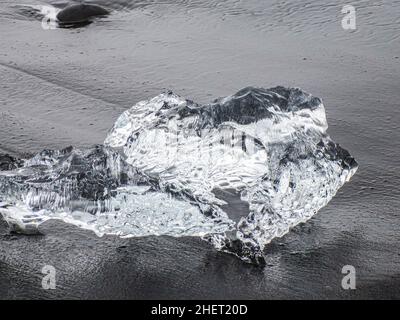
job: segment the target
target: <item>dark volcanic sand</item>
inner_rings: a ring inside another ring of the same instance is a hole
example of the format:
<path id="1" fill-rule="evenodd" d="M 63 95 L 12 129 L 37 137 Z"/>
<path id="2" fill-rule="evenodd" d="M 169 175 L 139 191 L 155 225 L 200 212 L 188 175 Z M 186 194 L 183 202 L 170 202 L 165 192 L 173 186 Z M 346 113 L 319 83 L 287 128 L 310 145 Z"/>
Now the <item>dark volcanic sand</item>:
<path id="1" fill-rule="evenodd" d="M 358 173 L 338 194 L 331 203 L 306 224 L 297 227 L 282 239 L 276 239 L 267 249 L 267 266 L 262 268 L 246 264 L 232 256 L 216 252 L 200 239 L 157 237 L 124 240 L 113 237 L 97 238 L 94 234 L 57 222 L 45 223 L 42 236 L 10 236 L 3 223 L 0 227 L 0 299 L 47 298 L 191 298 L 237 298 L 266 299 L 289 298 L 400 298 L 400 188 L 399 184 L 400 144 L 400 50 L 399 39 L 400 3 L 396 1 L 352 1 L 357 10 L 357 30 L 352 32 L 341 29 L 341 3 L 334 1 L 236 1 L 232 0 L 164 1 L 149 1 L 143 6 L 130 1 L 90 1 L 105 6 L 112 11 L 111 15 L 82 28 L 43 30 L 30 7 L 18 5 L 11 1 L 0 2 L 0 153 L 19 155 L 35 153 L 45 148 L 61 148 L 71 145 L 81 147 L 101 142 L 119 114 L 139 100 L 154 97 L 166 88 L 201 103 L 233 93 L 248 85 L 270 87 L 278 85 L 297 86 L 324 99 L 332 139 L 350 151 L 360 165 Z M 341 288 L 341 270 L 344 265 L 354 265 L 357 272 L 357 290 L 347 292 Z M 46 291 L 41 288 L 41 268 L 48 263 L 57 269 L 57 290 Z M 40 5 L 40 1 L 26 0 L 27 4 Z"/>

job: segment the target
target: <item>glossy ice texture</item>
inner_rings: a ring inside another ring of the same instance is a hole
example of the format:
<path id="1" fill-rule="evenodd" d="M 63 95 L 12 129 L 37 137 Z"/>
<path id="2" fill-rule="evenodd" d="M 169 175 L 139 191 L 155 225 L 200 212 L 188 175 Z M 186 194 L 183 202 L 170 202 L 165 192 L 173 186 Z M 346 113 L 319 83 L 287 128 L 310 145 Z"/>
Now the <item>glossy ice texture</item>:
<path id="1" fill-rule="evenodd" d="M 14 229 L 27 232 L 49 219 L 59 219 L 95 231 L 98 235 L 113 234 L 138 237 L 147 235 L 200 236 L 209 241 L 219 250 L 230 252 L 247 261 L 260 261 L 265 247 L 273 238 L 282 236 L 292 227 L 309 219 L 332 199 L 336 192 L 357 171 L 357 164 L 348 152 L 333 142 L 326 133 L 328 127 L 324 107 L 321 100 L 298 89 L 278 87 L 269 89 L 248 87 L 231 96 L 219 99 L 210 104 L 200 105 L 171 93 L 164 93 L 148 101 L 139 102 L 120 116 L 106 138 L 103 146 L 82 150 L 70 148 L 62 151 L 45 151 L 24 163 L 23 167 L 12 171 L 3 171 L 0 176 L 0 186 L 3 216 Z M 237 201 L 245 204 L 246 209 L 239 212 L 229 211 L 229 201 Z M 230 200 L 223 197 L 226 193 L 230 194 Z"/>

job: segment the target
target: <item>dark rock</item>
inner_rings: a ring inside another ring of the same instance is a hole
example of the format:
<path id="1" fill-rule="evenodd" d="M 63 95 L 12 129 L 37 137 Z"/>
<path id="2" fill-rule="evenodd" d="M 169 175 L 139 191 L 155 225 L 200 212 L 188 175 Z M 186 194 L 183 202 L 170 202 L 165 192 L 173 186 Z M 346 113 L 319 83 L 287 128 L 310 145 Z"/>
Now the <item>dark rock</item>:
<path id="1" fill-rule="evenodd" d="M 68 6 L 62 10 L 57 14 L 57 19 L 60 23 L 65 24 L 78 24 L 88 22 L 92 17 L 101 16 L 109 15 L 109 11 L 101 7 L 96 5 L 82 4 L 77 4 Z"/>

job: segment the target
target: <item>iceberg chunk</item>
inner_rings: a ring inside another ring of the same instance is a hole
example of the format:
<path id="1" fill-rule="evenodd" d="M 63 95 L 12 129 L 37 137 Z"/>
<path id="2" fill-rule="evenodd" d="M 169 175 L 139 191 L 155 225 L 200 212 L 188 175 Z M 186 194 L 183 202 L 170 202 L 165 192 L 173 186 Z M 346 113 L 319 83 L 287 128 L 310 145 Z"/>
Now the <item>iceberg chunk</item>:
<path id="1" fill-rule="evenodd" d="M 208 105 L 199 105 L 169 92 L 160 95 L 148 101 L 139 102 L 120 116 L 106 138 L 103 146 L 85 150 L 70 148 L 59 151 L 47 150 L 24 162 L 23 167 L 0 173 L 0 212 L 16 231 L 32 230 L 48 219 L 59 219 L 95 231 L 98 235 L 111 234 L 127 237 L 152 235 L 199 236 L 210 242 L 219 250 L 233 253 L 246 261 L 262 261 L 264 247 L 274 238 L 283 236 L 292 227 L 309 219 L 332 199 L 338 190 L 357 171 L 357 164 L 348 152 L 332 141 L 327 134 L 327 124 L 324 107 L 321 100 L 296 88 L 279 87 L 268 89 L 248 87 L 229 97 L 218 99 Z"/>

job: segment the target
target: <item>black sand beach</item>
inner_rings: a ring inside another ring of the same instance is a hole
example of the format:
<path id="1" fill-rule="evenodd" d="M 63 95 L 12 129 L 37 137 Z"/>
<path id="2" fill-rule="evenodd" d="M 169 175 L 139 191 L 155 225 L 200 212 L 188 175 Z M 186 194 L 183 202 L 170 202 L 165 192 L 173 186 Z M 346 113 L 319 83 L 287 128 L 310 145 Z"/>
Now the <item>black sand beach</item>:
<path id="1" fill-rule="evenodd" d="M 197 299 L 363 299 L 400 299 L 400 189 L 399 185 L 400 145 L 400 48 L 399 41 L 400 3 L 396 1 L 353 1 L 357 14 L 357 29 L 353 31 L 341 29 L 342 3 L 335 1 L 217 1 L 211 0 L 185 1 L 89 1 L 107 7 L 112 13 L 82 28 L 44 30 L 31 7 L 47 4 L 36 0 L 25 0 L 23 4 L 7 1 L 0 1 L 0 153 L 23 157 L 47 148 L 60 149 L 68 146 L 85 147 L 103 142 L 107 132 L 121 113 L 138 101 L 150 98 L 167 89 L 190 99 L 205 103 L 250 85 L 269 88 L 278 85 L 298 87 L 323 99 L 327 114 L 330 136 L 352 154 L 359 164 L 358 172 L 330 203 L 306 224 L 298 226 L 281 239 L 275 239 L 267 250 L 267 264 L 264 268 L 246 264 L 233 256 L 217 252 L 205 242 L 195 238 L 148 237 L 135 239 L 103 238 L 60 222 L 47 222 L 42 228 L 43 235 L 31 236 L 9 234 L 4 223 L 0 224 L 0 299 Z M 345 291 L 341 286 L 343 265 L 353 265 L 357 271 L 357 290 Z M 57 271 L 57 289 L 45 291 L 41 286 L 43 265 L 53 265 Z"/>

